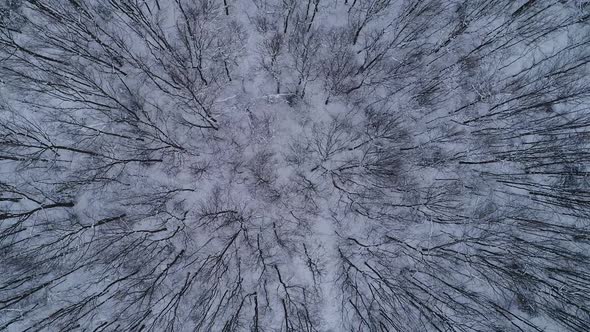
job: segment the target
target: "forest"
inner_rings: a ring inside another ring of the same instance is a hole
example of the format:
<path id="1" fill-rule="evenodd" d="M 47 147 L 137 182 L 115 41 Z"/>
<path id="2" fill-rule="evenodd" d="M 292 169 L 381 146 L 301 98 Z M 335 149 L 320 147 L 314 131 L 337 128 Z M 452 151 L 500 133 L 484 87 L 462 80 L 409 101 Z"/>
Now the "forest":
<path id="1" fill-rule="evenodd" d="M 547 332 L 590 332 L 590 0 L 0 0 L 0 331 L 178 332 Z"/>

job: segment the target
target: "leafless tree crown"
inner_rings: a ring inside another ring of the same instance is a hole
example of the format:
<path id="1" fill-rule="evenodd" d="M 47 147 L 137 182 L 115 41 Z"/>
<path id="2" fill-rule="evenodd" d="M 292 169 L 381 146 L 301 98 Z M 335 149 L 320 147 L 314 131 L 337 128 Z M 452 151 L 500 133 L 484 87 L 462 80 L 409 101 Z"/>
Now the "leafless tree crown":
<path id="1" fill-rule="evenodd" d="M 570 0 L 0 0 L 0 331 L 105 331 L 398 332 L 553 332 L 590 330 L 590 1 Z"/>

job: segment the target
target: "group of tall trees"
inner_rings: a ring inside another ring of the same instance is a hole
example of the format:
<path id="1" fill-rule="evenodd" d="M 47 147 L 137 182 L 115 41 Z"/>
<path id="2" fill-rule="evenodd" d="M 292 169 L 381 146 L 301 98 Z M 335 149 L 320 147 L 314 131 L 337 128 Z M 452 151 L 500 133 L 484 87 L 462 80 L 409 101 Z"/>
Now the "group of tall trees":
<path id="1" fill-rule="evenodd" d="M 590 323 L 590 3 L 584 1 L 488 0 L 3 0 L 0 5 L 0 331 L 466 331 L 587 331 Z"/>

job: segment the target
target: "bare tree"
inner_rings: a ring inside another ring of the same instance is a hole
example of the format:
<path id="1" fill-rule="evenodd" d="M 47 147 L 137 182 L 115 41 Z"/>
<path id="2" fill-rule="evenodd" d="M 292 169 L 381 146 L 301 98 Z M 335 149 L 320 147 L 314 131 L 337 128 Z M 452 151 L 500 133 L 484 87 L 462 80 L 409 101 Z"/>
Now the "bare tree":
<path id="1" fill-rule="evenodd" d="M 589 8 L 583 1 L 292 0 L 145 0 L 141 1 L 49 0 L 7 0 L 0 5 L 0 331 L 514 331 L 586 331 L 590 325 L 590 172 Z"/>

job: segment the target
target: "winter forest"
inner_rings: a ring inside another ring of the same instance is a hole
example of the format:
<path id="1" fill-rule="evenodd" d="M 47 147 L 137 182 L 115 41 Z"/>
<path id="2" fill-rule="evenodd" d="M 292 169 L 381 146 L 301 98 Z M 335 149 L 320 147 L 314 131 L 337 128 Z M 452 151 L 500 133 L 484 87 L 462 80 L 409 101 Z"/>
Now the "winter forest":
<path id="1" fill-rule="evenodd" d="M 578 0 L 0 0 L 0 331 L 158 332 L 162 331 L 339 332 L 590 332 L 590 1 Z"/>

